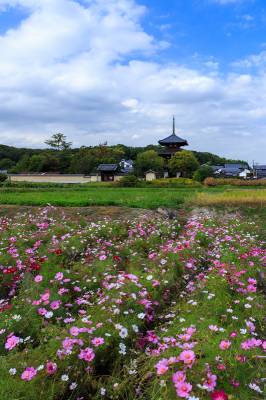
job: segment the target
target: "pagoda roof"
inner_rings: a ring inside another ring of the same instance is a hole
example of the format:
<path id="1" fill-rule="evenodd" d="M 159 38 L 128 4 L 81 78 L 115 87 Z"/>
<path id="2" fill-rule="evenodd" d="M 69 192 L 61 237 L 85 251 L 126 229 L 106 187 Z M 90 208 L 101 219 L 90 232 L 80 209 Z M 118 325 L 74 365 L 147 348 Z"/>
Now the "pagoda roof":
<path id="1" fill-rule="evenodd" d="M 188 142 L 184 139 L 181 138 L 176 135 L 175 130 L 175 118 L 173 118 L 173 133 L 169 136 L 163 139 L 158 142 L 159 144 L 164 146 L 165 145 L 172 145 L 176 144 L 180 146 L 184 146 L 188 145 Z"/>
<path id="2" fill-rule="evenodd" d="M 184 145 L 182 146 L 188 145 L 188 142 L 186 140 L 179 137 L 175 134 L 173 134 L 159 141 L 158 143 L 161 145 L 175 144 Z"/>

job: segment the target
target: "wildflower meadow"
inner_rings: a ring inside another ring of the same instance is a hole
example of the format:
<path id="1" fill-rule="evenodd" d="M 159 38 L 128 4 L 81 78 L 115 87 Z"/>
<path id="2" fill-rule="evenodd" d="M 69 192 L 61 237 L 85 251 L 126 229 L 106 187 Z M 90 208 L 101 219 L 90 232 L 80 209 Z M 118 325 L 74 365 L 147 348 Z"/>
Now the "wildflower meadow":
<path id="1" fill-rule="evenodd" d="M 266 264 L 266 250 L 255 223 L 235 213 L 221 213 L 204 210 L 191 213 L 181 220 L 178 216 L 170 219 L 155 213 L 132 218 L 103 218 L 90 221 L 80 215 L 73 219 L 60 209 L 49 206 L 35 210 L 31 209 L 0 219 L 0 400 L 57 400 L 122 399 L 163 400 L 181 399 L 198 400 L 208 399 L 217 400 L 259 400 L 264 398 L 266 341 L 264 337 L 265 299 L 263 270 Z"/>

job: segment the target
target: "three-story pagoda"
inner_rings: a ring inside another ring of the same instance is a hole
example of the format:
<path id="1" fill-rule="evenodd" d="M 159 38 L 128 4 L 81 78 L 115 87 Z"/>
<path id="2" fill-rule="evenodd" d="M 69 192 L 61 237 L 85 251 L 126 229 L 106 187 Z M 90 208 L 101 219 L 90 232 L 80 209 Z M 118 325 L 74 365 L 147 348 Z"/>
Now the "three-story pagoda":
<path id="1" fill-rule="evenodd" d="M 185 140 L 177 136 L 175 132 L 175 119 L 173 116 L 173 131 L 171 135 L 163 139 L 158 142 L 160 145 L 164 147 L 165 148 L 159 151 L 159 155 L 167 159 L 170 159 L 176 152 L 181 151 L 183 146 L 187 146 L 188 142 Z"/>

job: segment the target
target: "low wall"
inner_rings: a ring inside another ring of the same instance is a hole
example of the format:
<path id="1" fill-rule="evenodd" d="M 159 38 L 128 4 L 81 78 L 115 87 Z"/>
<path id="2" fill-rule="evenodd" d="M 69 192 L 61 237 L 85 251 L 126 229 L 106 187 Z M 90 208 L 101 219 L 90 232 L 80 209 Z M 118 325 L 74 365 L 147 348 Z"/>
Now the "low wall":
<path id="1" fill-rule="evenodd" d="M 77 183 L 75 184 L 84 183 L 97 182 L 101 180 L 100 176 L 95 176 L 73 175 L 63 174 L 59 175 L 45 174 L 41 175 L 37 174 L 19 174 L 17 175 L 9 175 L 9 178 L 11 182 L 25 182 L 48 183 Z"/>

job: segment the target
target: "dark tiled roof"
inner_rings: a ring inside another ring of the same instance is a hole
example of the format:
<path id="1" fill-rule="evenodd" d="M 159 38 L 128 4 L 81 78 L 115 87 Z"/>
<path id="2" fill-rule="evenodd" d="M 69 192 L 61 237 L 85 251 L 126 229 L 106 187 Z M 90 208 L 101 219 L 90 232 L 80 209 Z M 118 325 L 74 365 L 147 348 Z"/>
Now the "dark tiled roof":
<path id="1" fill-rule="evenodd" d="M 226 163 L 225 165 L 225 169 L 244 169 L 248 167 L 249 166 L 245 163 Z"/>
<path id="2" fill-rule="evenodd" d="M 254 168 L 256 170 L 266 170 L 266 165 L 255 165 Z"/>
<path id="3" fill-rule="evenodd" d="M 174 134 L 172 134 L 166 138 L 159 141 L 159 144 L 164 145 L 171 144 L 175 144 L 184 145 L 182 146 L 188 145 L 187 141 L 179 137 Z"/>
<path id="4" fill-rule="evenodd" d="M 107 172 L 112 171 L 116 171 L 118 169 L 118 165 L 116 164 L 100 164 L 97 168 L 98 171 Z"/>

